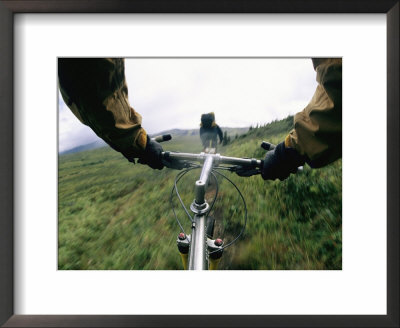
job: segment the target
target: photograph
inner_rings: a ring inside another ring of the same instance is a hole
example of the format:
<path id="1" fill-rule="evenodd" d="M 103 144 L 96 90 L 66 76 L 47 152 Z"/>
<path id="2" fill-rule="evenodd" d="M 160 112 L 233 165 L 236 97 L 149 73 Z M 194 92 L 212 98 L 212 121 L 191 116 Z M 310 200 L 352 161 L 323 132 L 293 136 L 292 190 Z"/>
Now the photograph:
<path id="1" fill-rule="evenodd" d="M 58 125 L 58 189 L 57 262 L 58 270 L 342 270 L 342 57 L 336 57 L 117 57 L 57 57 Z"/>
<path id="2" fill-rule="evenodd" d="M 399 153 L 399 95 L 398 90 L 399 0 L 323 1 L 239 1 L 220 2 L 100 1 L 0 0 L 0 55 L 3 65 L 0 81 L 1 138 L 0 179 L 2 215 L 0 221 L 0 327 L 166 327 L 371 327 L 399 327 L 398 251 L 399 231 L 398 191 Z"/>

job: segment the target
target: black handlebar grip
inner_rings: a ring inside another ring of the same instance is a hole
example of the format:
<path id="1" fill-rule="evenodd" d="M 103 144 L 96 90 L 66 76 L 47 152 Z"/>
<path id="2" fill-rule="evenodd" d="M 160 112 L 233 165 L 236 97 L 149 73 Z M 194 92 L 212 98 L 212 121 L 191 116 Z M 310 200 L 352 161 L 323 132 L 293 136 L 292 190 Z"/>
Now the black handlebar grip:
<path id="1" fill-rule="evenodd" d="M 262 160 L 260 164 L 256 163 L 259 162 L 255 159 L 252 159 L 251 162 L 252 167 L 257 167 L 262 168 L 263 165 Z"/>
<path id="2" fill-rule="evenodd" d="M 168 151 L 164 152 L 162 152 L 162 159 L 167 160 L 169 160 L 170 156 L 170 152 Z"/>
<path id="3" fill-rule="evenodd" d="M 163 141 L 168 141 L 172 139 L 172 138 L 171 134 L 167 134 L 162 136 L 163 137 Z"/>
<path id="4" fill-rule="evenodd" d="M 263 141 L 261 144 L 261 147 L 265 150 L 270 151 L 268 150 L 273 150 L 276 146 L 273 144 Z"/>

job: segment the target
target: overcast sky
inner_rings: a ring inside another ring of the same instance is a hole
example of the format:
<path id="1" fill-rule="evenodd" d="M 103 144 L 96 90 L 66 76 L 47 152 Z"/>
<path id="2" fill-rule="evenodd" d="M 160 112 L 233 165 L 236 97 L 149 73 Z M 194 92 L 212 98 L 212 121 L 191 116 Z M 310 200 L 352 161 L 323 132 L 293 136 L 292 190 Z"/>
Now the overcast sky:
<path id="1" fill-rule="evenodd" d="M 275 119 L 280 119 L 304 109 L 316 89 L 315 73 L 310 59 L 181 59 L 149 59 L 125 59 L 125 72 L 129 93 L 129 100 L 132 107 L 142 115 L 142 125 L 149 134 L 175 128 L 188 129 L 199 128 L 201 114 L 212 111 L 215 113 L 217 123 L 222 127 L 247 127 L 251 125 L 267 123 Z M 75 117 L 59 95 L 59 152 L 95 141 L 99 138 Z"/>

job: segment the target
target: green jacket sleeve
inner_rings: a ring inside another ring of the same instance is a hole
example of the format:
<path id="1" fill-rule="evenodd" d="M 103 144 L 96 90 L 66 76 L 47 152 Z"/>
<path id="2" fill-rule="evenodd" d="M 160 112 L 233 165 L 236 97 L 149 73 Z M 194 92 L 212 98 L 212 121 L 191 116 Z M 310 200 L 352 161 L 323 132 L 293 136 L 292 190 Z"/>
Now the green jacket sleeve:
<path id="1" fill-rule="evenodd" d="M 285 145 L 296 149 L 301 155 L 305 155 L 309 158 L 309 162 L 312 167 L 322 167 L 332 162 L 341 157 L 342 153 L 342 59 L 338 58 L 319 58 L 313 60 L 314 69 L 316 69 L 318 86 L 311 100 L 304 110 L 296 114 L 294 118 L 294 128 L 285 140 Z"/>
<path id="2" fill-rule="evenodd" d="M 103 58 L 59 58 L 58 63 L 58 75 L 61 94 L 66 104 L 80 121 L 91 128 L 94 132 L 114 149 L 120 152 L 131 161 L 136 157 L 140 157 L 146 147 L 147 137 L 145 130 L 141 126 L 141 116 L 130 105 L 128 99 L 128 91 L 124 73 L 124 60 L 120 58 L 107 59 Z"/>

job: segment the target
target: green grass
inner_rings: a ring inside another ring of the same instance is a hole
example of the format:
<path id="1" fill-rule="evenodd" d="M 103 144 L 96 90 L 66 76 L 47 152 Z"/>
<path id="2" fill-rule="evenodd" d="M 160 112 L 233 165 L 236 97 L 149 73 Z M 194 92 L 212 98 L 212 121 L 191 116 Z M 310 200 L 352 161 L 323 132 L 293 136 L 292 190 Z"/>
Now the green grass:
<path id="1" fill-rule="evenodd" d="M 176 239 L 179 229 L 170 207 L 169 199 L 175 176 L 178 171 L 168 169 L 154 170 L 139 164 L 133 165 L 109 147 L 84 152 L 59 156 L 59 234 L 58 263 L 59 269 L 90 270 L 112 269 L 117 270 L 169 270 L 182 269 L 179 254 L 176 247 Z M 258 269 L 323 269 L 336 270 L 342 268 L 342 174 L 341 160 L 321 169 L 313 170 L 306 166 L 302 173 L 290 176 L 286 181 L 264 181 L 258 176 L 243 178 L 230 173 L 225 173 L 241 190 L 246 200 L 248 212 L 247 226 L 244 235 L 233 245 L 226 250 L 219 269 L 241 270 Z M 262 140 L 279 143 L 292 127 L 292 117 L 285 120 L 274 122 L 268 125 L 252 129 L 247 133 L 240 136 L 218 151 L 224 155 L 262 158 L 265 152 L 259 146 Z M 228 242 L 238 234 L 243 224 L 243 207 L 236 191 L 226 180 L 219 179 L 219 194 L 213 213 L 217 217 L 216 235 Z M 162 145 L 165 150 L 198 152 L 202 150 L 198 136 L 178 137 Z M 178 188 L 187 207 L 193 200 L 193 185 L 200 171 L 196 170 L 184 176 Z M 190 223 L 174 197 L 179 219 L 184 223 L 185 231 L 190 232 Z"/>

